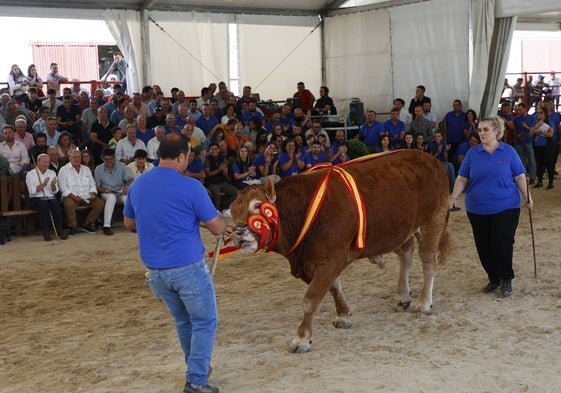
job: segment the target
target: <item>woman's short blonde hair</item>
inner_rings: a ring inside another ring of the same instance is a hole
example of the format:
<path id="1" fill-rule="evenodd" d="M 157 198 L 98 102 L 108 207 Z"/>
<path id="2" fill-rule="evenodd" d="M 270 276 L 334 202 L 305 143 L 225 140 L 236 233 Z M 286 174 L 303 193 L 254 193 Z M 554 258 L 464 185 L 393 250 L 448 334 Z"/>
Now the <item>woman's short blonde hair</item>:
<path id="1" fill-rule="evenodd" d="M 497 129 L 497 140 L 499 141 L 503 138 L 504 134 L 505 125 L 504 124 L 504 120 L 501 118 L 497 116 L 487 116 L 480 120 L 480 124 L 483 122 L 487 122 L 491 125 L 490 126 Z"/>

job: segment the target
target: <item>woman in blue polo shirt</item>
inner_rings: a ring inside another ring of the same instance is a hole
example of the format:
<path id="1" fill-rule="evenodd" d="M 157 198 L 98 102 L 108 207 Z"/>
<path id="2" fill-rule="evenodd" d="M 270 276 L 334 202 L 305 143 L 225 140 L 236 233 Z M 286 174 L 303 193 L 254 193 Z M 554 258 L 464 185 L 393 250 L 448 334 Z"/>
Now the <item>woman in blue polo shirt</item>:
<path id="1" fill-rule="evenodd" d="M 454 208 L 458 197 L 466 188 L 465 203 L 468 217 L 470 221 L 478 254 L 482 265 L 488 276 L 489 281 L 482 291 L 487 293 L 494 292 L 499 289 L 503 296 L 509 296 L 512 292 L 511 280 L 515 277 L 512 264 L 514 238 L 519 219 L 522 195 L 528 208 L 532 207 L 533 203 L 527 187 L 525 169 L 515 150 L 509 145 L 501 142 L 504 132 L 504 122 L 495 115 L 481 120 L 478 128 L 481 144 L 473 147 L 467 152 L 461 165 L 450 199 L 450 207 Z"/>
<path id="2" fill-rule="evenodd" d="M 543 187 L 543 179 L 545 171 L 547 170 L 549 180 L 548 189 L 552 189 L 553 185 L 555 164 L 554 160 L 555 156 L 554 127 L 549 120 L 549 112 L 547 107 L 543 106 L 538 109 L 536 123 L 530 130 L 530 135 L 533 135 L 533 143 L 537 169 L 537 184 L 532 188 L 539 188 Z"/>

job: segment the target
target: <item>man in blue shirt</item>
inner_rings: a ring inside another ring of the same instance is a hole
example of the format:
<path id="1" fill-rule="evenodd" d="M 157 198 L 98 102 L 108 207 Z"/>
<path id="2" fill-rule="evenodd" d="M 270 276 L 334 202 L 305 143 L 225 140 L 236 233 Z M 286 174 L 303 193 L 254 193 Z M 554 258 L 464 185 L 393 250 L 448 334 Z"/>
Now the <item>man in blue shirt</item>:
<path id="1" fill-rule="evenodd" d="M 202 184 L 197 180 L 183 175 L 190 151 L 188 138 L 184 135 L 170 134 L 160 142 L 160 165 L 139 177 L 130 187 L 124 213 L 125 227 L 138 231 L 140 256 L 148 270 L 147 281 L 155 296 L 163 299 L 175 320 L 176 328 L 187 366 L 186 381 L 183 392 L 190 393 L 203 392 L 218 393 L 219 389 L 207 384 L 218 319 L 215 293 L 212 278 L 204 257 L 205 250 L 200 233 L 200 223 L 204 222 L 207 229 L 214 235 L 221 235 L 226 229 L 226 221 L 218 214 Z"/>
<path id="2" fill-rule="evenodd" d="M 368 110 L 366 122 L 360 128 L 359 132 L 355 138 L 360 140 L 365 143 L 370 153 L 373 153 L 375 149 L 379 142 L 380 135 L 384 132 L 383 124 L 376 120 L 377 113 L 373 110 Z"/>
<path id="3" fill-rule="evenodd" d="M 260 113 L 257 109 L 257 101 L 254 99 L 250 99 L 248 103 L 248 109 L 246 110 L 241 113 L 241 119 L 244 125 L 247 125 L 250 119 L 256 116 L 262 120 L 263 122 L 264 118 L 264 117 L 262 113 Z"/>
<path id="4" fill-rule="evenodd" d="M 305 165 L 306 163 L 306 168 L 310 168 L 318 164 L 328 162 L 326 155 L 322 151 L 322 144 L 317 140 L 313 140 L 311 150 L 305 155 L 304 159 Z"/>
<path id="5" fill-rule="evenodd" d="M 94 177 L 96 182 L 98 194 L 105 201 L 103 231 L 105 235 L 113 235 L 111 228 L 111 222 L 114 210 L 117 203 L 124 205 L 126 200 L 127 190 L 133 179 L 130 172 L 124 163 L 120 162 L 116 162 L 115 155 L 115 150 L 107 148 L 102 151 L 103 163 L 97 166 L 95 170 Z"/>
<path id="6" fill-rule="evenodd" d="M 513 119 L 513 124 L 514 122 L 516 136 L 515 143 L 515 148 L 521 160 L 526 165 L 530 180 L 530 184 L 534 184 L 536 173 L 536 164 L 534 152 L 532 144 L 533 140 L 533 136 L 530 135 L 530 129 L 535 123 L 535 118 L 527 113 L 527 107 L 525 103 L 519 103 L 517 110 L 518 116 Z"/>
<path id="7" fill-rule="evenodd" d="M 453 111 L 448 112 L 445 116 L 444 120 L 446 141 L 451 146 L 449 152 L 450 156 L 454 156 L 459 145 L 467 140 L 467 138 L 464 134 L 464 125 L 466 120 L 466 116 L 462 109 L 462 103 L 459 99 L 453 101 Z"/>
<path id="8" fill-rule="evenodd" d="M 390 119 L 385 122 L 383 126 L 385 131 L 389 137 L 391 146 L 395 148 L 401 148 L 402 146 L 406 131 L 406 124 L 399 119 L 399 108 L 392 108 L 390 115 Z"/>
<path id="9" fill-rule="evenodd" d="M 211 115 L 211 109 L 209 104 L 204 104 L 202 108 L 202 114 L 196 121 L 196 126 L 200 128 L 204 133 L 207 137 L 209 134 L 218 123 L 219 125 L 219 120 L 215 117 Z"/>

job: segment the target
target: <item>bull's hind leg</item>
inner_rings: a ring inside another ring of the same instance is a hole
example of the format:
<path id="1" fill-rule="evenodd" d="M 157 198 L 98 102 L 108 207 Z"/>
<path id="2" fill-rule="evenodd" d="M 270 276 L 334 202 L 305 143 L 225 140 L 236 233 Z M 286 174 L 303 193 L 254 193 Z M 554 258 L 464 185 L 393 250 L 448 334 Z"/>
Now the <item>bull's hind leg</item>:
<path id="1" fill-rule="evenodd" d="M 291 344 L 291 352 L 296 353 L 303 353 L 311 350 L 313 322 L 314 314 L 328 291 L 333 285 L 341 271 L 334 272 L 333 269 L 325 270 L 335 263 L 328 262 L 325 264 L 319 264 L 316 268 L 312 279 L 304 295 L 302 302 L 304 317 Z"/>
<path id="2" fill-rule="evenodd" d="M 411 303 L 409 280 L 409 273 L 412 263 L 414 248 L 414 237 L 410 237 L 407 241 L 394 251 L 397 255 L 400 261 L 399 274 L 397 289 L 398 300 L 397 307 L 404 310 L 408 309 Z"/>
<path id="3" fill-rule="evenodd" d="M 336 278 L 333 283 L 329 291 L 333 297 L 335 302 L 337 317 L 332 323 L 336 328 L 342 328 L 347 329 L 352 327 L 352 323 L 350 319 L 350 309 L 348 304 L 343 293 L 341 284 L 339 278 Z"/>
<path id="4" fill-rule="evenodd" d="M 437 256 L 440 239 L 445 228 L 438 215 L 435 214 L 433 221 L 421 227 L 417 234 L 419 254 L 422 263 L 423 277 L 423 287 L 418 299 L 417 310 L 422 313 L 428 315 L 432 314 L 432 294 L 436 269 Z"/>

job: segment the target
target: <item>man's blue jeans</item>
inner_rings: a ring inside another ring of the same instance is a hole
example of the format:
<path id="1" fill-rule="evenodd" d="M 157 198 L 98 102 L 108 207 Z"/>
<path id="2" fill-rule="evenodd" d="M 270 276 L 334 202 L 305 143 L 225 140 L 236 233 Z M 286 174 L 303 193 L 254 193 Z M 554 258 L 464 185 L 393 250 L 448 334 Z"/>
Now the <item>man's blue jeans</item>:
<path id="1" fill-rule="evenodd" d="M 165 269 L 148 269 L 149 273 L 147 280 L 151 289 L 156 297 L 162 298 L 175 320 L 176 328 L 181 346 L 184 352 L 187 366 L 186 378 L 189 382 L 206 386 L 218 320 L 215 292 L 212 277 L 204 259 L 198 262 L 177 268 Z"/>
<path id="2" fill-rule="evenodd" d="M 530 179 L 533 180 L 536 178 L 536 163 L 533 146 L 531 142 L 529 143 L 519 143 L 515 145 L 515 149 L 519 156 L 523 164 L 526 166 Z"/>

